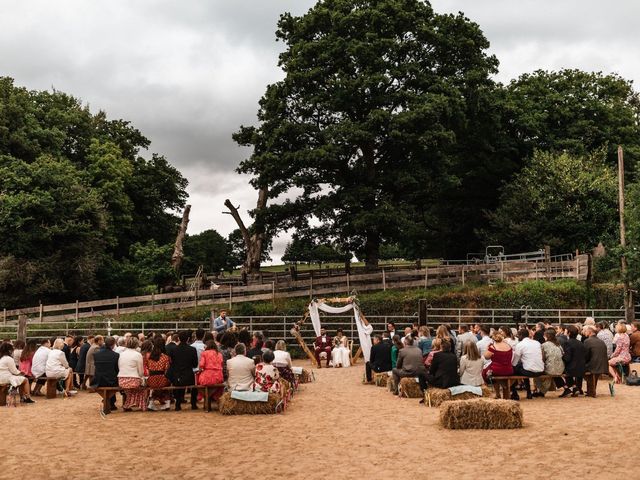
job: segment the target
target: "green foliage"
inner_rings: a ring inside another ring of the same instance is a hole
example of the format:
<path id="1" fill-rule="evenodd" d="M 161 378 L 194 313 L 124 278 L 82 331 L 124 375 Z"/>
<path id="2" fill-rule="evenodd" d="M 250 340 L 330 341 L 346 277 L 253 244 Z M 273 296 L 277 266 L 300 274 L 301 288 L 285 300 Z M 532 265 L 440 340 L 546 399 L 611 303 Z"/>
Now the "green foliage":
<path id="1" fill-rule="evenodd" d="M 131 253 L 133 268 L 138 278 L 138 285 L 166 285 L 171 283 L 176 279 L 175 273 L 171 267 L 171 256 L 173 252 L 173 247 L 171 244 L 163 245 L 158 245 L 155 240 L 150 240 L 144 244 L 136 243 L 131 248 Z"/>
<path id="2" fill-rule="evenodd" d="M 285 262 L 300 263 L 298 262 L 311 263 L 317 263 L 321 266 L 323 263 L 338 262 L 344 262 L 351 255 L 341 252 L 331 244 L 325 243 L 321 243 L 307 235 L 294 234 L 291 242 L 287 244 L 282 260 Z"/>
<path id="3" fill-rule="evenodd" d="M 231 271 L 236 265 L 232 260 L 231 253 L 231 247 L 227 240 L 214 230 L 207 230 L 195 235 L 187 235 L 184 242 L 184 250 L 185 256 L 182 270 L 185 272 L 196 272 L 199 266 L 203 266 L 205 273 L 217 273 L 223 270 Z"/>
<path id="4" fill-rule="evenodd" d="M 459 182 L 450 167 L 458 159 L 457 137 L 464 137 L 467 110 L 477 103 L 478 92 L 493 85 L 489 76 L 496 71 L 497 60 L 485 52 L 489 44 L 478 26 L 461 15 L 437 15 L 428 4 L 415 0 L 386 0 L 364 3 L 354 0 L 328 0 L 317 4 L 304 16 L 281 15 L 276 36 L 287 45 L 278 62 L 286 74 L 284 80 L 268 87 L 260 103 L 260 127 L 243 127 L 234 137 L 239 144 L 254 147 L 254 154 L 240 165 L 239 172 L 253 174 L 255 186 L 269 184 L 272 199 L 295 187 L 302 192 L 292 200 L 270 207 L 265 219 L 277 228 L 306 227 L 311 214 L 319 219 L 344 251 L 363 251 L 368 264 L 377 264 L 380 243 L 409 238 L 425 241 L 434 235 L 432 204 L 443 189 Z"/>
<path id="5" fill-rule="evenodd" d="M 187 181 L 163 157 L 153 154 L 150 160 L 138 156 L 140 148 L 149 148 L 149 141 L 125 120 L 108 120 L 104 111 L 94 115 L 77 99 L 61 92 L 37 92 L 14 86 L 12 78 L 0 77 L 0 210 L 0 263 L 2 267 L 0 274 L 0 306 L 10 307 L 43 302 L 69 301 L 102 295 L 127 294 L 137 289 L 130 255 L 134 244 L 146 245 L 151 239 L 161 246 L 173 241 L 179 220 L 172 211 L 184 207 Z M 154 277 L 166 279 L 165 275 L 150 275 Z"/>
<path id="6" fill-rule="evenodd" d="M 509 251 L 524 251 L 550 245 L 554 252 L 589 251 L 602 241 L 615 238 L 617 226 L 616 192 L 617 184 L 615 173 L 605 162 L 602 153 L 579 156 L 536 152 L 530 162 L 505 188 L 502 194 L 500 207 L 489 215 L 493 232 L 486 234 L 489 243 L 505 245 Z"/>

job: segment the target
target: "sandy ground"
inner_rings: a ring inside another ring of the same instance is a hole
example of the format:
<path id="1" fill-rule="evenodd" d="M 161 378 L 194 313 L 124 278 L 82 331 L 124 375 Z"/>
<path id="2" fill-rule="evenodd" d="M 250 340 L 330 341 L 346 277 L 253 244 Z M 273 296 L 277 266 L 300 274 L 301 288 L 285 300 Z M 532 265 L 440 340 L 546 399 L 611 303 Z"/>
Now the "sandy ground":
<path id="1" fill-rule="evenodd" d="M 606 382 L 600 382 L 598 398 L 560 398 L 553 392 L 543 399 L 522 400 L 526 428 L 512 431 L 447 431 L 438 425 L 438 408 L 427 408 L 414 399 L 398 399 L 385 389 L 361 384 L 363 366 L 344 369 L 322 369 L 316 372 L 317 382 L 303 385 L 285 414 L 273 416 L 222 416 L 216 412 L 117 412 L 103 419 L 99 414 L 100 396 L 82 392 L 73 399 L 39 400 L 36 405 L 0 409 L 2 436 L 0 443 L 0 478 L 111 478 L 207 478 L 377 479 L 522 478 L 532 479 L 563 478 L 640 478 L 633 453 L 636 427 L 640 421 L 640 388 L 618 386 L 615 399 L 609 396 Z"/>

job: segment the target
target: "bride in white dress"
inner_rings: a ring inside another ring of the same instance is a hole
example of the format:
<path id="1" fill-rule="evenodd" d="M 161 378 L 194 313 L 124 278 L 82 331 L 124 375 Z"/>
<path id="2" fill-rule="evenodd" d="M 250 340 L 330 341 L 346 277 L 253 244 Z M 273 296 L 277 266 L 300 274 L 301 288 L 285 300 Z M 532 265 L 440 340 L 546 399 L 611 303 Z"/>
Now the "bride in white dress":
<path id="1" fill-rule="evenodd" d="M 347 337 L 343 335 L 342 329 L 338 329 L 335 337 L 334 338 L 334 347 L 331 353 L 332 357 L 332 362 L 334 367 L 350 367 L 350 361 L 349 342 Z"/>

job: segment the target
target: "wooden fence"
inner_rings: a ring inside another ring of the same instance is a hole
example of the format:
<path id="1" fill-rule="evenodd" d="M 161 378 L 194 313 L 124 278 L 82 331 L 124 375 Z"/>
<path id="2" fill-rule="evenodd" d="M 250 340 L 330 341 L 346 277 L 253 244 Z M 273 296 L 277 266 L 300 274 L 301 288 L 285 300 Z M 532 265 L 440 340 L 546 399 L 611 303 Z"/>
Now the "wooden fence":
<path id="1" fill-rule="evenodd" d="M 128 314 L 179 310 L 209 305 L 232 306 L 235 302 L 274 301 L 281 298 L 315 297 L 349 293 L 353 291 L 361 292 L 391 289 L 423 288 L 440 285 L 464 284 L 468 282 L 520 282 L 533 279 L 552 280 L 567 278 L 586 280 L 589 274 L 589 255 L 578 255 L 574 259 L 562 261 L 506 262 L 492 264 L 437 266 L 418 269 L 385 269 L 372 273 L 347 274 L 317 278 L 312 277 L 302 280 L 282 279 L 276 282 L 239 286 L 231 284 L 214 289 L 115 298 L 57 305 L 41 305 L 33 307 L 9 310 L 3 309 L 2 320 L 4 324 L 18 321 L 20 317 L 36 322 L 76 321 L 96 317 L 117 317 Z"/>

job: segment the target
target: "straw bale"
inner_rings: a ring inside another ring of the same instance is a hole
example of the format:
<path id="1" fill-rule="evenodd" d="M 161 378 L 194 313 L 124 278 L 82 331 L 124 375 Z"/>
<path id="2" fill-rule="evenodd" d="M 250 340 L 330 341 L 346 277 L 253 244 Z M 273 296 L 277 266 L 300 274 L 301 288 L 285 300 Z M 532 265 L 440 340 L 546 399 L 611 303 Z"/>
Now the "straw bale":
<path id="1" fill-rule="evenodd" d="M 373 380 L 375 385 L 379 387 L 386 387 L 389 380 L 389 375 L 385 372 L 379 373 L 373 372 Z"/>
<path id="2" fill-rule="evenodd" d="M 444 401 L 455 401 L 477 399 L 481 397 L 471 393 L 466 392 L 453 396 L 448 388 L 444 389 L 429 387 L 425 392 L 425 406 L 439 407 Z M 485 385 L 482 385 L 482 398 L 489 398 L 493 396 L 493 391 Z"/>
<path id="3" fill-rule="evenodd" d="M 405 377 L 400 380 L 399 391 L 399 396 L 407 398 L 422 398 L 423 394 L 420 388 L 419 384 L 414 377 Z"/>
<path id="4" fill-rule="evenodd" d="M 272 414 L 276 413 L 276 408 L 281 400 L 280 396 L 276 394 L 270 393 L 267 402 L 249 402 L 241 400 L 232 399 L 230 392 L 225 392 L 219 400 L 219 410 L 221 414 L 226 415 L 257 414 Z"/>
<path id="5" fill-rule="evenodd" d="M 299 383 L 301 384 L 306 383 L 310 383 L 314 381 L 314 376 L 311 370 L 303 369 L 302 374 L 298 375 Z"/>
<path id="6" fill-rule="evenodd" d="M 510 429 L 523 428 L 523 413 L 519 402 L 510 400 L 474 399 L 476 400 L 447 401 L 440 406 L 440 422 L 443 427 L 449 429 Z"/>

